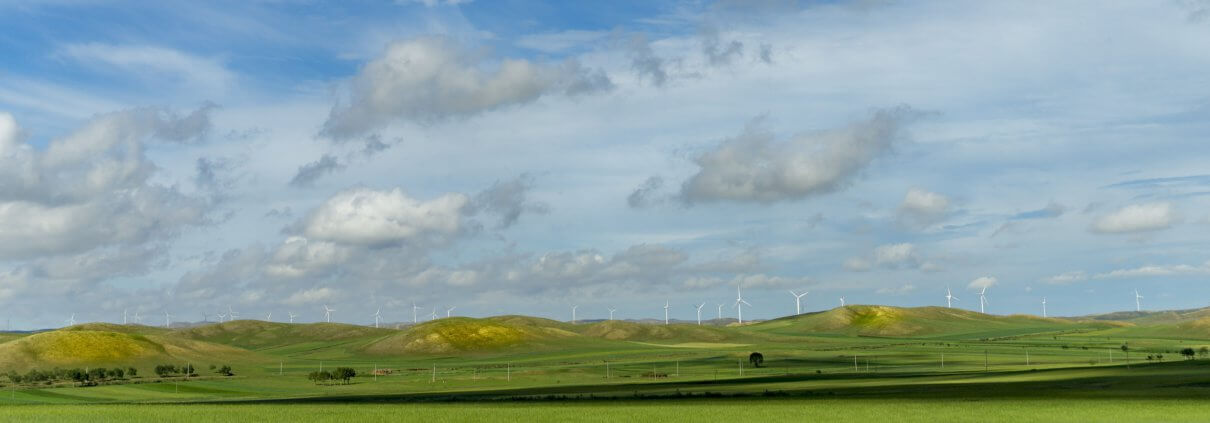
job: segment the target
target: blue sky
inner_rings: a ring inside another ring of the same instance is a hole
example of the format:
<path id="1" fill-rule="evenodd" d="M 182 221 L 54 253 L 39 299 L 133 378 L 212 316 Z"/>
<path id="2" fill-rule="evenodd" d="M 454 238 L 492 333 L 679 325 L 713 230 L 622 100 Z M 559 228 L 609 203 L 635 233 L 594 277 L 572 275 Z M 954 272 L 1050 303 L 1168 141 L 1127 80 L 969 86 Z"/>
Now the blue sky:
<path id="1" fill-rule="evenodd" d="M 733 303 L 736 284 L 754 306 L 744 317 L 773 318 L 794 311 L 789 290 L 808 291 L 803 310 L 823 310 L 840 304 L 943 305 L 947 286 L 959 297 L 958 307 L 978 310 L 977 292 L 986 285 L 990 314 L 1038 313 L 1044 296 L 1051 315 L 1079 315 L 1131 309 L 1136 288 L 1147 310 L 1203 307 L 1210 296 L 1210 200 L 1210 118 L 1210 5 L 1198 1 L 1017 3 L 860 1 L 500 2 L 435 0 L 384 2 L 0 2 L 0 193 L 0 299 L 15 328 L 56 327 L 75 312 L 77 321 L 120 321 L 123 310 L 199 321 L 231 306 L 248 318 L 291 311 L 318 321 L 324 303 L 337 309 L 334 320 L 367 324 L 378 306 L 389 321 L 410 320 L 412 303 L 477 316 L 519 312 L 566 320 L 574 303 L 581 318 L 602 318 L 612 306 L 625 318 L 657 317 L 668 300 L 675 318 L 691 318 L 696 304 Z"/>

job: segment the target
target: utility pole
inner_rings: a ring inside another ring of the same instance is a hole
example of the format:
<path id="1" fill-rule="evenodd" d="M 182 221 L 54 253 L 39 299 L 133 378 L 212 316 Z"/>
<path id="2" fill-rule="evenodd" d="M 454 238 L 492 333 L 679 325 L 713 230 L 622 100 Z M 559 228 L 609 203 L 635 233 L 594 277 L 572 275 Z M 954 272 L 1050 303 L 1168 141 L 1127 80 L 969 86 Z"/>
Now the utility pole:
<path id="1" fill-rule="evenodd" d="M 988 372 L 989 370 L 988 356 L 988 352 L 985 348 L 985 372 Z"/>
<path id="2" fill-rule="evenodd" d="M 506 366 L 506 381 L 511 381 L 511 363 L 507 363 Z"/>
<path id="3" fill-rule="evenodd" d="M 435 363 L 432 367 L 432 370 L 431 383 L 435 383 L 436 369 Z"/>
<path id="4" fill-rule="evenodd" d="M 942 352 L 941 355 L 941 368 L 944 369 L 945 367 L 945 359 L 944 352 Z"/>
<path id="5" fill-rule="evenodd" d="M 607 376 L 607 380 L 610 379 L 611 376 L 610 371 L 610 367 L 608 362 L 606 362 Z"/>
<path id="6" fill-rule="evenodd" d="M 279 375 L 280 377 L 283 373 L 284 365 L 282 361 L 279 361 Z"/>
<path id="7" fill-rule="evenodd" d="M 1026 365 L 1029 366 L 1030 364 L 1029 351 L 1027 350 L 1025 351 L 1026 357 Z"/>
<path id="8" fill-rule="evenodd" d="M 854 371 L 855 373 L 859 371 L 858 366 L 858 362 L 857 355 L 855 355 L 853 356 L 854 360 Z"/>

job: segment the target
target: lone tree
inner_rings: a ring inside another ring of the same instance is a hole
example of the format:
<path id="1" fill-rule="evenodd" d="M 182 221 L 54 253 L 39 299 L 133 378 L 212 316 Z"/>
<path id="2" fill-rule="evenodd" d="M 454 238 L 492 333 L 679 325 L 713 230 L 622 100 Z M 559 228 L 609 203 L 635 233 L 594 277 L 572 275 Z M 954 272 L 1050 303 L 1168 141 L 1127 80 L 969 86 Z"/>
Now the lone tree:
<path id="1" fill-rule="evenodd" d="M 764 360 L 764 358 L 762 354 L 758 352 L 752 352 L 749 357 L 749 362 L 755 367 L 760 367 Z"/>
<path id="2" fill-rule="evenodd" d="M 1193 348 L 1187 347 L 1185 348 L 1184 348 L 1180 351 L 1181 355 L 1185 357 L 1187 359 L 1191 360 L 1195 358 L 1196 352 Z"/>

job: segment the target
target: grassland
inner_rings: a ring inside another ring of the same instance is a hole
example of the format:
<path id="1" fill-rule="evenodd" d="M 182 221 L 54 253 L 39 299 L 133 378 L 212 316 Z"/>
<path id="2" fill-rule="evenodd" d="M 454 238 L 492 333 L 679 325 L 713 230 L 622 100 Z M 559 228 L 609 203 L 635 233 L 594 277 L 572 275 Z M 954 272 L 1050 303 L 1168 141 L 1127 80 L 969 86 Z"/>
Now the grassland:
<path id="1" fill-rule="evenodd" d="M 47 385 L 13 384 L 4 379 L 0 399 L 3 415 L 20 420 L 75 421 L 97 414 L 125 421 L 159 419 L 204 421 L 224 409 L 236 420 L 346 419 L 349 412 L 369 421 L 444 415 L 446 420 L 613 421 L 642 413 L 645 421 L 681 421 L 696 417 L 748 416 L 750 420 L 798 420 L 839 415 L 847 419 L 886 418 L 902 421 L 933 419 L 997 421 L 1062 420 L 1195 421 L 1209 415 L 1210 359 L 1184 360 L 1177 351 L 1210 345 L 1210 336 L 1189 328 L 1206 314 L 1195 311 L 1148 315 L 1123 314 L 1122 318 L 1044 319 L 1027 316 L 993 316 L 951 309 L 851 306 L 742 326 L 652 325 L 627 322 L 568 323 L 521 316 L 441 319 L 401 330 L 334 324 L 290 324 L 244 321 L 173 330 L 140 326 L 92 325 L 0 338 L 0 372 L 67 365 L 120 365 L 140 368 L 140 377 L 85 388 L 64 382 Z M 361 374 L 349 384 L 317 384 L 304 378 L 308 372 L 339 366 L 353 367 Z M 155 377 L 149 367 L 160 363 L 192 364 L 201 370 L 199 378 Z M 206 370 L 221 363 L 233 366 L 236 376 L 225 377 Z M 766 357 L 762 366 L 753 368 L 747 357 L 756 350 Z M 464 401 L 477 401 L 476 407 L 461 407 Z"/>

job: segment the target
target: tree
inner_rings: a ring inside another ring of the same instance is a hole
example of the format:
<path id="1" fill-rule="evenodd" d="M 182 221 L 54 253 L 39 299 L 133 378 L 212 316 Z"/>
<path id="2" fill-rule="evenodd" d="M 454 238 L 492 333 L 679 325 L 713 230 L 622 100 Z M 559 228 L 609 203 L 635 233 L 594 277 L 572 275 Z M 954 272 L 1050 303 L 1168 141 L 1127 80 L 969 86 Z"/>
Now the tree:
<path id="1" fill-rule="evenodd" d="M 100 367 L 94 368 L 89 371 L 89 376 L 90 380 L 97 380 L 97 381 L 106 379 L 107 373 L 107 369 Z"/>
<path id="2" fill-rule="evenodd" d="M 1181 349 L 1180 354 L 1183 356 L 1187 359 L 1194 359 L 1196 354 L 1196 351 L 1192 348 L 1188 347 Z"/>
<path id="3" fill-rule="evenodd" d="M 186 364 L 185 366 L 181 368 L 182 373 L 186 375 L 187 376 L 196 376 L 195 370 L 192 364 Z"/>
<path id="4" fill-rule="evenodd" d="M 758 352 L 752 352 L 749 357 L 749 362 L 755 367 L 760 367 L 764 360 L 764 358 L 762 354 Z"/>
<path id="5" fill-rule="evenodd" d="M 333 374 L 333 378 L 340 379 L 345 383 L 348 384 L 351 378 L 356 377 L 356 372 L 354 369 L 347 367 L 339 367 L 335 369 Z"/>
<path id="6" fill-rule="evenodd" d="M 219 369 L 215 372 L 217 373 L 226 376 L 233 376 L 232 368 L 228 365 L 223 365 L 219 367 Z"/>
<path id="7" fill-rule="evenodd" d="M 333 374 L 328 371 L 314 371 L 308 374 L 308 379 L 313 381 L 319 383 L 325 382 L 333 379 Z"/>
<path id="8" fill-rule="evenodd" d="M 129 377 L 133 377 L 132 378 L 137 376 L 137 369 L 133 367 L 131 367 L 127 369 L 126 373 Z"/>

